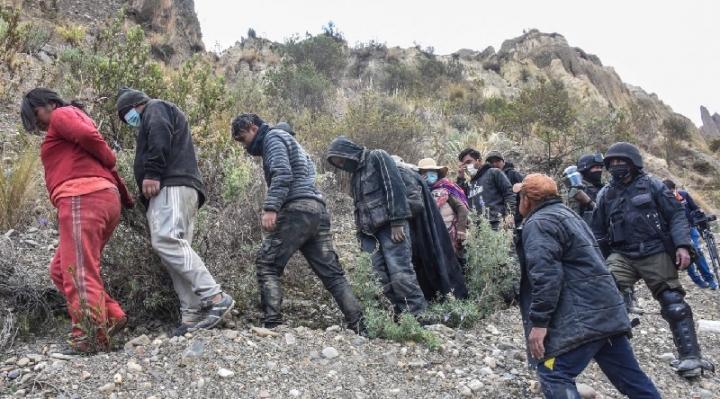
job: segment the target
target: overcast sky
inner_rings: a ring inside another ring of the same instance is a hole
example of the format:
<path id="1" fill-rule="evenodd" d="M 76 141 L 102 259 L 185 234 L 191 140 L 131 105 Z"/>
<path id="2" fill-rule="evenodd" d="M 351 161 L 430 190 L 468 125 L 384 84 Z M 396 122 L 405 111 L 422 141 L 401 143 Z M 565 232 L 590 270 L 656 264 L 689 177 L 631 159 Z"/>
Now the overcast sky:
<path id="1" fill-rule="evenodd" d="M 417 43 L 424 47 L 433 46 L 436 54 L 450 54 L 462 48 L 480 50 L 492 45 L 497 51 L 504 40 L 520 36 L 524 29 L 536 28 L 543 32 L 556 32 L 564 35 L 570 45 L 599 56 L 604 65 L 613 66 L 624 82 L 639 86 L 649 93 L 655 93 L 674 110 L 692 119 L 697 125 L 701 125 L 699 107 L 704 104 L 712 113 L 720 111 L 720 0 L 608 0 L 596 1 L 574 0 L 444 0 L 438 1 L 354 0 L 267 0 L 259 1 L 223 0 L 194 0 L 207 50 L 222 49 L 231 46 L 253 28 L 259 36 L 280 42 L 296 33 L 318 33 L 332 20 L 350 44 L 375 40 L 393 46 L 410 47 Z"/>

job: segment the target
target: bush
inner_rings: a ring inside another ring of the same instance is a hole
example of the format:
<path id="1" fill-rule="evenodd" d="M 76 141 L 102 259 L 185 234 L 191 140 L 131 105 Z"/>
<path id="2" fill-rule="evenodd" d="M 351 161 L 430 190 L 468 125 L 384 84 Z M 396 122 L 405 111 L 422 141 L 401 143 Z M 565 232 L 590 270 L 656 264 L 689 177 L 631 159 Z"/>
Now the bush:
<path id="1" fill-rule="evenodd" d="M 286 40 L 283 50 L 284 54 L 292 58 L 295 64 L 309 63 L 320 73 L 332 82 L 337 83 L 343 75 L 348 62 L 345 54 L 343 45 L 339 42 L 335 36 L 326 34 L 324 35 L 313 36 L 308 34 L 304 40 L 300 40 L 297 36 Z"/>
<path id="2" fill-rule="evenodd" d="M 256 32 L 253 28 L 249 28 L 247 32 L 248 39 L 249 38 L 253 38 L 253 39 L 257 38 L 257 36 Z"/>
<path id="3" fill-rule="evenodd" d="M 709 149 L 713 152 L 718 152 L 719 149 L 720 151 L 720 138 L 711 140 L 709 145 Z"/>
<path id="4" fill-rule="evenodd" d="M 88 29 L 84 26 L 72 24 L 65 26 L 59 26 L 55 28 L 57 33 L 58 33 L 63 41 L 73 46 L 78 46 L 82 44 L 85 40 L 87 30 Z"/>
<path id="5" fill-rule="evenodd" d="M 471 216 L 473 228 L 468 230 L 466 248 L 467 255 L 466 282 L 472 301 L 479 306 L 478 317 L 483 317 L 502 308 L 504 304 L 504 298 L 512 289 L 513 283 L 519 280 L 519 267 L 511 256 L 512 246 L 512 232 L 508 230 L 493 231 L 486 217 Z"/>
<path id="6" fill-rule="evenodd" d="M 441 342 L 431 331 L 425 330 L 411 314 L 407 313 L 401 314 L 397 323 L 394 320 L 392 306 L 383 294 L 383 290 L 372 267 L 369 254 L 363 253 L 359 257 L 351 274 L 354 290 L 363 307 L 364 315 L 364 321 L 370 338 L 383 338 L 396 341 L 409 341 L 423 342 L 431 349 L 438 348 Z"/>
<path id="7" fill-rule="evenodd" d="M 276 102 L 283 102 L 289 104 L 292 109 L 296 111 L 301 111 L 306 108 L 315 113 L 319 112 L 323 110 L 334 86 L 330 80 L 323 74 L 317 70 L 313 63 L 309 62 L 303 62 L 297 65 L 285 62 L 279 69 L 267 72 L 268 84 L 265 91 L 268 96 L 273 98 Z"/>

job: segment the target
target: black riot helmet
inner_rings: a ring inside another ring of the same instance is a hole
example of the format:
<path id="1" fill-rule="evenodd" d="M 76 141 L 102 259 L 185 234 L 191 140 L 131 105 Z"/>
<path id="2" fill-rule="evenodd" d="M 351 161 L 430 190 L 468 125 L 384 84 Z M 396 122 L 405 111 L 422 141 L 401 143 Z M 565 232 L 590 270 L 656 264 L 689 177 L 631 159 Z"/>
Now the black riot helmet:
<path id="1" fill-rule="evenodd" d="M 585 154 L 578 159 L 577 164 L 577 170 L 579 173 L 583 173 L 595 166 L 604 166 L 603 158 L 603 154 Z"/>
<path id="2" fill-rule="evenodd" d="M 626 142 L 619 142 L 610 146 L 604 157 L 605 168 L 609 168 L 610 160 L 614 158 L 623 158 L 638 169 L 643 169 L 643 160 L 638 148 L 633 144 Z"/>

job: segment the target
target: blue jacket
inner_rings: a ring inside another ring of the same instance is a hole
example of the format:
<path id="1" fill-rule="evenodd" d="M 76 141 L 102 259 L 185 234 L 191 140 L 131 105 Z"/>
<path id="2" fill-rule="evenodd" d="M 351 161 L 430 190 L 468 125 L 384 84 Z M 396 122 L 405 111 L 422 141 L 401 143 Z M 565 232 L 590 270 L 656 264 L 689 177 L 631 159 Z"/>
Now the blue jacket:
<path id="1" fill-rule="evenodd" d="M 351 182 L 355 208 L 355 220 L 358 233 L 373 234 L 386 225 L 397 226 L 402 226 L 411 215 L 407 197 L 407 191 L 401 175 L 395 162 L 385 150 L 369 150 L 354 143 L 345 137 L 341 135 L 331 143 L 328 149 L 328 161 L 338 168 L 347 169 L 347 165 L 353 164 Z M 333 163 L 331 157 L 339 157 L 345 159 L 346 164 L 342 167 Z"/>
<path id="2" fill-rule="evenodd" d="M 521 265 L 520 305 L 526 339 L 533 327 L 547 328 L 548 332 L 544 342 L 545 356 L 543 360 L 555 357 L 590 342 L 624 333 L 630 330 L 629 319 L 619 292 L 590 229 L 581 217 L 562 204 L 561 198 L 546 200 L 528 215 L 521 229 L 516 246 Z"/>
<path id="3" fill-rule="evenodd" d="M 314 165 L 312 161 L 301 145 L 291 135 L 292 131 L 287 124 L 283 123 L 274 126 L 264 124 L 260 127 L 247 150 L 250 155 L 257 156 L 262 156 L 265 181 L 268 186 L 267 194 L 262 209 L 277 212 L 288 202 L 299 199 L 313 199 L 325 204 L 324 198 L 315 185 L 316 177 Z"/>
<path id="4" fill-rule="evenodd" d="M 684 208 L 685 214 L 691 228 L 695 227 L 694 226 L 692 212 L 696 211 L 700 209 L 697 205 L 692 198 L 689 193 L 683 190 L 678 190 L 678 192 L 683 199 L 680 201 Z"/>

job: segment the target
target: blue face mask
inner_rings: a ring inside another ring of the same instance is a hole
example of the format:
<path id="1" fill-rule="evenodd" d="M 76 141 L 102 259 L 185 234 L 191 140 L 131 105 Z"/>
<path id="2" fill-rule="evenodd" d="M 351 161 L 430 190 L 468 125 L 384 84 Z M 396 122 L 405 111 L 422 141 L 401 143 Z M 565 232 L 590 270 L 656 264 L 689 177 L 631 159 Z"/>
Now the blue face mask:
<path id="1" fill-rule="evenodd" d="M 438 179 L 438 174 L 435 172 L 427 172 L 426 176 L 426 180 L 429 185 L 432 185 L 436 183 Z"/>
<path id="2" fill-rule="evenodd" d="M 135 110 L 137 109 L 133 108 L 124 116 L 126 122 L 131 126 L 137 128 L 140 124 L 140 114 Z"/>

